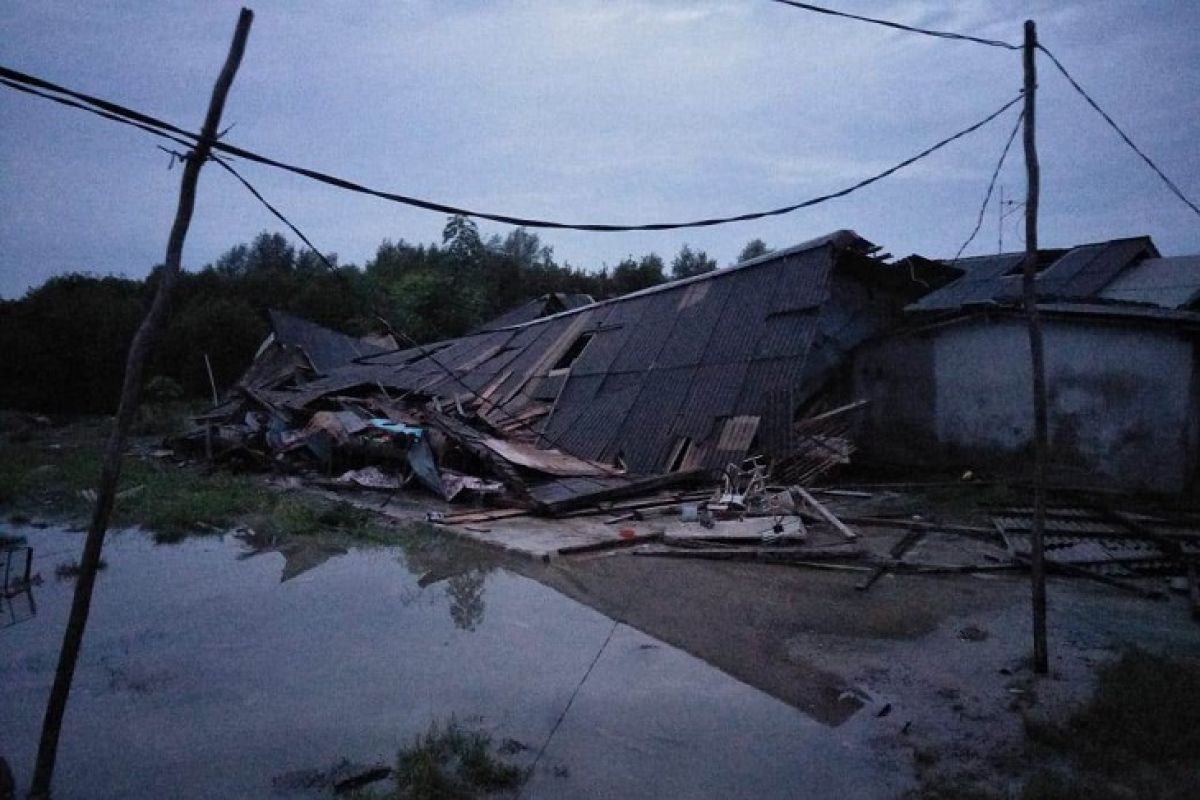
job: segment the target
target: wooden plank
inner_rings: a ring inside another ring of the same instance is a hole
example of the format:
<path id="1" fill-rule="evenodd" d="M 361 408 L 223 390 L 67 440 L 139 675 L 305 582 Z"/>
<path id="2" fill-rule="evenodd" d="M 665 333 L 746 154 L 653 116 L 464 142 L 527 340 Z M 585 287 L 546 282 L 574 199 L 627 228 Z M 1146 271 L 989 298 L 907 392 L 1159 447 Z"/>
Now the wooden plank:
<path id="1" fill-rule="evenodd" d="M 922 531 L 909 531 L 892 547 L 889 553 L 889 557 L 892 563 L 886 563 L 878 566 L 862 581 L 854 587 L 857 591 L 866 591 L 891 568 L 897 565 L 904 554 L 913 548 L 924 535 Z"/>
<path id="2" fill-rule="evenodd" d="M 736 547 L 731 546 L 714 548 L 678 548 L 644 549 L 635 551 L 633 555 L 687 559 L 698 559 L 766 562 L 770 563 L 812 560 L 857 560 L 866 556 L 866 551 L 861 549 L 852 550 L 835 548 L 821 549 L 810 549 L 782 547 Z"/>
<path id="3" fill-rule="evenodd" d="M 995 531 L 987 527 L 940 523 L 899 518 L 867 516 L 852 516 L 841 516 L 842 521 L 853 524 L 874 527 L 894 528 L 930 532 L 952 533 L 991 539 L 995 539 Z"/>
<path id="4" fill-rule="evenodd" d="M 800 547 L 806 544 L 806 538 L 792 534 L 779 534 L 769 539 L 765 539 L 763 533 L 741 534 L 702 534 L 682 536 L 675 534 L 664 535 L 664 542 L 669 545 L 683 547 L 702 548 L 708 545 L 766 546 L 773 547 Z"/>
<path id="5" fill-rule="evenodd" d="M 859 572 L 870 572 L 873 568 L 859 565 L 842 564 L 830 562 L 806 561 L 784 561 L 779 563 L 786 566 L 807 568 L 830 571 Z"/>
<path id="6" fill-rule="evenodd" d="M 494 509 L 480 512 L 462 513 L 444 516 L 439 522 L 443 524 L 454 525 L 495 520 L 527 515 L 531 512 L 527 509 L 521 508 L 507 508 L 505 509 Z"/>
<path id="7" fill-rule="evenodd" d="M 818 501 L 803 487 L 797 485 L 790 488 L 792 495 L 801 498 L 822 518 L 836 529 L 846 538 L 850 540 L 857 539 L 857 534 L 848 527 L 822 504 Z"/>
<path id="8" fill-rule="evenodd" d="M 1106 576 L 1085 568 L 1069 563 L 1046 559 L 1045 564 L 1048 572 L 1054 572 L 1060 574 L 1085 578 L 1133 593 L 1145 599 L 1163 600 L 1164 596 L 1162 592 L 1157 590 L 1149 590 L 1128 582 Z M 1023 554 L 1014 554 L 1014 559 L 1024 567 L 1029 568 L 1029 557 Z"/>
<path id="9" fill-rule="evenodd" d="M 573 545 L 560 548 L 556 551 L 558 555 L 568 556 L 600 552 L 660 541 L 663 537 L 663 531 L 655 531 L 649 533 L 636 535 L 632 537 L 624 538 L 617 537 L 587 544 Z"/>

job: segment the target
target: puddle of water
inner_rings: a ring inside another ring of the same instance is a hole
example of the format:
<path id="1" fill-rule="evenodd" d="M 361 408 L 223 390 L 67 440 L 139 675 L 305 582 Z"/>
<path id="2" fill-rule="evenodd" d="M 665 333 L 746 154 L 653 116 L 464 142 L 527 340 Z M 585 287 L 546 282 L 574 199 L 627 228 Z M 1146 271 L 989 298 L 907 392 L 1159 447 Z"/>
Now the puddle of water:
<path id="1" fill-rule="evenodd" d="M 407 555 L 398 548 L 340 551 L 315 545 L 256 554 L 233 537 L 196 539 L 161 547 L 134 530 L 110 535 L 63 732 L 55 781 L 55 797 L 261 797 L 272 793 L 272 777 L 325 766 L 345 757 L 360 763 L 393 762 L 397 750 L 433 721 L 453 717 L 490 731 L 495 741 L 514 738 L 531 748 L 511 758 L 521 767 L 530 764 L 613 626 L 610 619 L 550 589 L 474 556 L 427 548 Z M 791 797 L 895 796 L 900 777 L 874 764 L 863 743 L 869 734 L 856 718 L 834 731 L 684 652 L 620 624 L 572 705 L 524 793 L 524 797 Z M 35 614 L 0 630 L 0 750 L 26 787 L 74 584 L 53 579 L 55 565 L 78 557 L 83 537 L 58 530 L 18 530 L 35 548 L 35 568 L 46 580 L 32 591 Z"/>

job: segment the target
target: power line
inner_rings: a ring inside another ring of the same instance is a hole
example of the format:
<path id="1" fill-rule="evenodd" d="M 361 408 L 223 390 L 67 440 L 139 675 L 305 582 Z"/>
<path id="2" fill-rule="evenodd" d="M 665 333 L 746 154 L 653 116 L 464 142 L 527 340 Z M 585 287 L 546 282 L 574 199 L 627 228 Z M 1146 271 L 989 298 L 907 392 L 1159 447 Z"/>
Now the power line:
<path id="1" fill-rule="evenodd" d="M 1017 120 L 1007 140 L 993 172 L 974 228 L 971 233 L 957 251 L 951 263 L 951 267 L 957 262 L 965 250 L 975 238 L 982 226 L 987 207 L 992 196 L 998 176 L 1005 161 L 1007 155 L 1024 119 L 1024 110 L 1018 116 Z"/>
<path id="2" fill-rule="evenodd" d="M 255 187 L 224 159 L 217 156 L 209 156 L 212 160 L 228 172 L 239 182 L 273 215 L 285 225 L 311 249 L 326 268 L 333 273 L 347 299 L 354 303 L 354 292 L 346 277 L 313 243 L 296 225 L 262 195 Z M 480 392 L 466 383 L 456 371 L 439 360 L 433 352 L 402 331 L 397 331 L 372 302 L 371 310 L 378 320 L 383 323 L 394 338 L 402 338 L 425 358 L 471 395 L 483 402 L 487 402 Z M 506 400 L 492 405 L 493 410 L 500 411 L 510 421 L 515 421 L 519 417 L 508 410 L 507 406 L 521 396 L 519 392 Z M 538 432 L 538 438 L 563 451 L 568 452 L 559 441 L 545 432 Z M 580 476 L 581 480 L 600 484 L 591 476 Z M 380 381 L 374 381 L 386 397 L 387 393 Z M 175 157 L 182 159 L 188 156 L 167 150 Z M 361 351 L 354 347 L 359 358 L 363 357 Z"/>
<path id="3" fill-rule="evenodd" d="M 219 141 L 212 143 L 213 149 L 257 163 L 276 168 L 349 191 L 435 212 L 471 217 L 528 228 L 563 229 L 597 232 L 657 231 L 708 227 L 784 215 L 851 194 L 899 171 L 986 125 L 1022 99 L 1019 95 L 985 118 L 883 171 L 843 189 L 790 205 L 765 211 L 691 221 L 624 225 L 606 224 L 568 223 L 479 211 L 367 187 L 352 181 L 308 168 L 286 163 Z M 97 98 L 0 66 L 0 79 L 5 85 L 45 97 L 45 91 L 67 96 L 94 108 L 83 108 L 108 119 L 115 119 L 178 142 L 177 136 L 198 141 L 197 135 L 143 113 Z M 49 98 L 77 108 L 82 106 L 59 98 Z M 37 87 L 40 91 L 29 91 L 28 86 Z"/>
<path id="4" fill-rule="evenodd" d="M 1195 213 L 1200 217 L 1200 207 L 1187 198 L 1179 188 L 1130 138 L 1117 124 L 1081 86 L 1071 75 L 1057 58 L 1049 50 L 1039 43 L 1037 47 L 1046 55 L 1072 86 L 1138 156 L 1151 168 L 1173 193 Z"/>
<path id="5" fill-rule="evenodd" d="M 906 32 L 915 33 L 937 38 L 970 42 L 1010 50 L 1020 50 L 1020 46 L 997 40 L 987 39 L 964 34 L 915 27 L 884 19 L 868 17 L 792 0 L 771 0 L 773 2 L 803 10 L 882 26 Z"/>

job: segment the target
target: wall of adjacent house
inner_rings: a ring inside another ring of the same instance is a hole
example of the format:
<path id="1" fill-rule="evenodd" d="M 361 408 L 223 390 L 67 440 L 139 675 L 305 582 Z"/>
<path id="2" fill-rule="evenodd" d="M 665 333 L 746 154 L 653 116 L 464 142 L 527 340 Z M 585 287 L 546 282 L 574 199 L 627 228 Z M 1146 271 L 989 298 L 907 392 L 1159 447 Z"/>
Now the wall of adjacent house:
<path id="1" fill-rule="evenodd" d="M 1195 338 L 1164 329 L 1094 320 L 1045 319 L 1051 474 L 1061 482 L 1178 493 L 1195 484 L 1198 434 L 1197 351 Z M 1027 468 L 1032 432 L 1032 406 L 1028 335 L 1023 318 L 1006 316 L 968 320 L 883 342 L 864 351 L 855 362 L 856 390 L 873 400 L 868 426 L 860 437 L 865 455 L 892 463 L 933 464 L 988 472 Z"/>

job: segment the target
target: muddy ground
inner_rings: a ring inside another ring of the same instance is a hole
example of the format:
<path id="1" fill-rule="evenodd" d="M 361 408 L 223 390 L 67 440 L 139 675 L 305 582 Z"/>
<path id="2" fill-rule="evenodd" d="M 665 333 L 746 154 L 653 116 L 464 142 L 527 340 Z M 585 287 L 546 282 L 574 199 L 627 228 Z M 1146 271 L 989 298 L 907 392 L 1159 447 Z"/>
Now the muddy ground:
<path id="1" fill-rule="evenodd" d="M 1200 658 L 1200 629 L 1179 597 L 1156 604 L 1106 587 L 1070 579 L 1050 579 L 1050 676 L 1036 677 L 1028 665 L 1031 645 L 1028 579 L 1016 576 L 886 576 L 866 592 L 855 590 L 860 575 L 803 570 L 784 566 L 642 559 L 616 556 L 560 562 L 530 573 L 557 590 L 703 659 L 731 675 L 785 701 L 833 729 L 860 715 L 871 718 L 871 748 L 895 769 L 915 779 L 909 793 L 921 797 L 922 788 L 952 784 L 962 791 L 1017 792 L 1032 770 L 1026 758 L 1025 719 L 1061 720 L 1086 701 L 1095 687 L 1096 668 L 1130 646 L 1187 657 Z"/>

